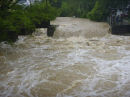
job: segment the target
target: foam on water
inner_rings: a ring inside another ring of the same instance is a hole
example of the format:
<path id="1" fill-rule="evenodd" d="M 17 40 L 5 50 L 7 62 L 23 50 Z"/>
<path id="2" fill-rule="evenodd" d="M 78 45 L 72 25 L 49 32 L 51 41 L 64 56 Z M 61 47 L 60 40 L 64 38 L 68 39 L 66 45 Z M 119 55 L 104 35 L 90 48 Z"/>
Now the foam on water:
<path id="1" fill-rule="evenodd" d="M 55 35 L 51 38 L 46 36 L 46 29 L 38 29 L 39 33 L 33 33 L 34 37 L 26 36 L 19 36 L 19 40 L 12 46 L 1 42 L 0 53 L 0 97 L 90 97 L 130 97 L 130 76 L 129 78 L 130 72 L 130 41 L 129 43 L 130 37 L 128 36 L 120 36 L 112 35 L 108 34 L 109 25 L 104 23 L 100 23 L 92 22 L 86 19 L 66 18 L 68 17 L 62 18 L 60 17 L 50 23 L 54 24 L 58 24 L 59 26 L 56 31 Z M 90 30 L 95 32 L 93 34 L 89 33 Z M 85 26 L 88 27 L 85 33 Z M 91 36 L 87 38 L 86 34 Z M 97 31 L 95 35 L 96 29 Z"/>
<path id="2" fill-rule="evenodd" d="M 66 38 L 70 37 L 77 36 L 77 37 L 82 36 L 86 38 L 98 37 L 102 37 L 108 34 L 109 30 L 109 27 L 107 23 L 102 23 L 90 22 L 90 20 L 86 19 L 69 18 L 66 18 L 66 20 L 62 20 L 62 17 L 57 18 L 57 22 L 58 20 L 59 22 L 56 23 L 58 24 L 60 25 L 58 26 L 56 31 L 55 32 L 53 37 L 56 38 L 63 37 L 61 38 Z M 53 21 L 50 23 L 55 24 L 57 24 L 54 22 Z M 103 29 L 100 29 L 101 28 Z"/>

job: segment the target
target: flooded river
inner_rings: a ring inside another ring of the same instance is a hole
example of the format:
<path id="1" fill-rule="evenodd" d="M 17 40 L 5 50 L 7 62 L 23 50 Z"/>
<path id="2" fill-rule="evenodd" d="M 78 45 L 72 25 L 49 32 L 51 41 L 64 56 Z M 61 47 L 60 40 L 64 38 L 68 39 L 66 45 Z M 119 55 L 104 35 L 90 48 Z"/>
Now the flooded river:
<path id="1" fill-rule="evenodd" d="M 123 36 L 111 35 L 109 32 L 109 25 L 106 23 L 93 22 L 87 19 L 74 18 L 66 17 L 59 17 L 50 23 L 54 25 L 60 25 L 56 29 L 53 37 L 47 37 L 46 33 L 47 29 L 37 29 L 37 31 L 33 33 L 33 36 L 19 36 L 19 40 L 13 44 L 13 46 L 2 43 L 0 45 L 0 97 L 130 97 L 130 36 Z"/>

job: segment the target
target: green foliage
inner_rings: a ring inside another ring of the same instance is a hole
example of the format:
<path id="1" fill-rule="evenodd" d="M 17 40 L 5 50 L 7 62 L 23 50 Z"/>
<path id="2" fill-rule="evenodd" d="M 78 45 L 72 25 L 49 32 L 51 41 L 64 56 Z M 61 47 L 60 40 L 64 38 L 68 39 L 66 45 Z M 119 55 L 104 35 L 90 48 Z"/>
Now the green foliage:
<path id="1" fill-rule="evenodd" d="M 60 11 L 60 13 L 61 11 L 60 16 L 64 17 L 69 16 L 70 12 L 69 14 L 69 9 L 66 3 L 64 2 L 62 2 L 62 7 L 61 5 Z"/>
<path id="2" fill-rule="evenodd" d="M 25 8 L 24 4 L 23 6 L 19 5 L 15 5 L 11 7 L 12 8 L 7 10 L 6 6 L 4 9 L 0 7 L 1 8 L 0 11 L 0 41 L 8 40 L 8 36 L 7 32 L 9 31 L 13 31 L 19 33 L 20 33 L 21 29 L 25 28 L 26 29 L 29 31 L 31 31 L 35 29 L 36 27 L 34 26 L 38 23 L 39 24 L 43 21 L 54 20 L 56 18 L 57 14 L 57 9 L 52 7 L 51 6 L 49 3 L 47 5 L 40 2 L 37 2 L 32 5 Z M 4 3 L 6 3 L 5 1 Z M 10 4 L 12 4 L 11 2 Z"/>
<path id="3" fill-rule="evenodd" d="M 80 5 L 81 11 L 82 9 L 84 11 L 84 15 L 85 14 L 91 11 L 94 7 L 97 0 L 82 0 L 80 1 Z"/>
<path id="4" fill-rule="evenodd" d="M 84 11 L 82 15 L 81 14 L 81 18 L 87 18 L 87 12 Z"/>
<path id="5" fill-rule="evenodd" d="M 48 3 L 46 7 L 46 4 L 38 3 L 36 3 L 32 5 L 30 6 L 32 7 L 28 7 L 27 10 L 27 16 L 30 17 L 31 21 L 33 21 L 33 23 L 37 23 L 35 22 L 40 23 L 42 21 L 54 20 L 55 19 L 57 15 L 57 12 L 56 8 L 50 7 L 52 6 Z"/>
<path id="6" fill-rule="evenodd" d="M 7 32 L 3 32 L 5 33 L 1 32 L 0 35 L 0 42 L 6 40 L 7 40 Z"/>
<path id="7" fill-rule="evenodd" d="M 91 20 L 97 21 L 101 21 L 102 16 L 103 18 L 103 13 L 104 11 L 102 6 L 99 1 L 97 1 L 94 8 L 93 8 L 91 12 L 88 12 L 87 17 Z"/>
<path id="8" fill-rule="evenodd" d="M 125 1 L 121 0 L 48 0 L 53 6 L 59 9 L 60 9 L 60 15 L 58 16 L 74 16 L 84 18 L 88 18 L 88 17 L 92 20 L 99 21 L 101 20 L 103 16 L 109 16 L 109 7 L 118 8 L 120 6 L 127 7 L 125 6 L 129 4 L 128 3 L 130 0 L 123 0 Z M 98 4 L 95 3 L 98 2 Z"/>
<path id="9" fill-rule="evenodd" d="M 57 0 L 57 4 L 60 5 L 57 7 L 61 6 L 60 9 L 60 14 L 61 12 L 60 16 L 67 16 L 65 17 L 69 16 L 73 16 L 86 18 L 87 14 L 87 12 L 91 11 L 95 4 L 96 0 L 59 0 L 61 1 Z M 51 2 L 54 4 L 55 3 L 51 1 L 53 0 L 48 0 Z"/>

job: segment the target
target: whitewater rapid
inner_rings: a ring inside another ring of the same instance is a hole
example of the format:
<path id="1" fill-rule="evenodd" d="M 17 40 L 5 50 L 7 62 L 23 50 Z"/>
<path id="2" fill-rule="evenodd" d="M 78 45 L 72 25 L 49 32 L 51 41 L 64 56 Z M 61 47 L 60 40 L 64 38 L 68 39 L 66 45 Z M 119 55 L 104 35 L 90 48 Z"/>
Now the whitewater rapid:
<path id="1" fill-rule="evenodd" d="M 19 36 L 19 40 L 16 41 L 13 45 L 9 45 L 2 42 L 0 45 L 0 97 L 130 97 L 130 36 L 126 36 L 112 35 L 110 33 L 110 27 L 107 23 L 99 22 L 94 22 L 87 19 L 74 18 L 70 17 L 58 17 L 55 21 L 51 21 L 51 24 L 56 25 L 60 25 L 56 29 L 53 37 L 47 37 L 47 29 L 45 28 L 37 29 L 33 34 L 33 36 Z"/>

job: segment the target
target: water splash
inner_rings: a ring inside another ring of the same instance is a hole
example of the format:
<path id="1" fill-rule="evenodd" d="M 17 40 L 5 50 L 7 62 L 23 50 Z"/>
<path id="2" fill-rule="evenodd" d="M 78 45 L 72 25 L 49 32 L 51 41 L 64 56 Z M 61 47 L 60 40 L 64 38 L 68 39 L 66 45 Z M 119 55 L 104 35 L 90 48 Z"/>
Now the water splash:
<path id="1" fill-rule="evenodd" d="M 0 96 L 3 97 L 57 97 L 89 97 L 87 96 L 94 97 L 129 97 L 130 93 L 130 77 L 129 79 L 130 71 L 129 73 L 130 66 L 129 68 L 130 60 L 129 62 L 130 54 L 130 41 L 129 43 L 130 37 L 128 36 L 118 36 L 109 34 L 109 25 L 105 23 L 92 22 L 86 19 L 75 18 L 63 17 L 65 18 L 58 17 L 55 21 L 51 21 L 51 24 L 59 25 L 56 30 L 54 37 L 47 37 L 46 33 L 46 29 L 38 29 L 34 34 L 33 32 L 33 37 L 27 36 L 19 36 L 19 40 L 12 46 L 1 42 L 0 55 Z"/>

